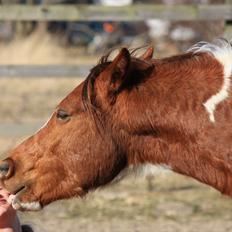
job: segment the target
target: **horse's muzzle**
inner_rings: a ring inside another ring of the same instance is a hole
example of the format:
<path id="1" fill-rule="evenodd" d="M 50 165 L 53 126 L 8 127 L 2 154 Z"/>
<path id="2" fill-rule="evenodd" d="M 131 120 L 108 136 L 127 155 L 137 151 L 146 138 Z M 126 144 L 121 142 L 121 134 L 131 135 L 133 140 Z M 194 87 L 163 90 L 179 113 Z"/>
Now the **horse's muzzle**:
<path id="1" fill-rule="evenodd" d="M 14 166 L 13 161 L 9 158 L 6 159 L 2 161 L 0 161 L 0 180 L 4 180 L 10 178 L 13 174 L 14 170 Z"/>

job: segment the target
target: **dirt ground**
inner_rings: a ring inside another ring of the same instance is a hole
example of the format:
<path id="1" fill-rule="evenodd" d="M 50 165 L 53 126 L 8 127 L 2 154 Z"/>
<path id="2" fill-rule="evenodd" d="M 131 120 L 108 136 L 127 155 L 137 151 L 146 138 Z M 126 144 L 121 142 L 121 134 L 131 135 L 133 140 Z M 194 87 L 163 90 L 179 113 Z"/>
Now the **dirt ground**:
<path id="1" fill-rule="evenodd" d="M 46 208 L 41 212 L 25 214 L 21 215 L 23 221 L 29 222 L 41 231 L 56 231 L 59 227 L 59 231 L 94 231 L 98 232 L 102 231 L 107 232 L 146 232 L 150 231 L 169 232 L 222 232 L 231 231 L 232 227 L 231 200 L 223 197 L 214 190 L 183 177 L 172 174 L 159 174 L 154 180 L 154 191 L 147 191 L 147 182 L 142 179 L 137 179 L 129 178 L 116 186 L 110 186 L 105 189 L 92 194 L 84 200 L 80 200 L 76 199 L 55 203 Z"/>
<path id="2" fill-rule="evenodd" d="M 232 230 L 232 208 L 231 199 L 222 196 L 216 191 L 189 178 L 171 173 L 160 173 L 152 179 L 153 190 L 148 191 L 148 180 L 143 178 L 128 178 L 116 185 L 112 185 L 91 194 L 84 200 L 76 199 L 56 202 L 47 207 L 40 212 L 28 213 L 20 213 L 20 217 L 23 223 L 29 223 L 38 231 L 51 232 L 55 231 L 104 232 L 146 232 L 150 231 L 169 232 L 224 232 Z M 45 121 L 60 100 L 80 82 L 75 79 L 29 79 L 25 81 L 21 79 L 14 78 L 10 80 L 4 79 L 0 79 L 0 123 L 11 122 L 25 122 Z M 5 153 L 27 136 L 19 137 L 5 137 L 3 132 L 1 132 L 0 143 L 0 153 L 3 157 Z"/>
<path id="3" fill-rule="evenodd" d="M 160 173 L 150 180 L 152 183 L 153 189 L 149 191 L 147 178 L 131 177 L 126 179 L 116 185 L 112 185 L 91 194 L 83 200 L 75 199 L 56 202 L 50 205 L 41 211 L 32 213 L 19 213 L 22 222 L 31 224 L 38 232 L 51 232 L 58 231 L 67 232 L 71 231 L 84 232 L 149 232 L 153 231 L 164 232 L 224 232 L 232 230 L 232 200 L 223 196 L 211 188 L 186 177 L 175 174 L 171 173 Z M 28 79 L 12 78 L 12 79 L 0 78 L 0 124 L 5 123 L 12 123 L 46 121 L 57 103 L 81 81 L 77 78 L 63 78 L 59 79 L 53 78 L 39 78 Z M 11 55 L 15 51 L 11 45 L 0 53 L 0 63 L 7 63 L 6 60 L 12 60 L 13 63 L 20 63 L 16 55 L 24 52 L 25 58 L 31 54 L 31 59 L 23 59 L 22 63 L 35 62 L 43 57 L 39 52 L 44 50 L 36 48 L 34 57 L 30 49 L 34 48 L 35 44 L 28 44 L 22 44 L 15 56 Z M 4 132 L 1 132 L 0 141 L 0 153 L 2 157 L 13 147 L 25 137 L 18 136 L 12 137 L 4 136 Z M 44 49 L 47 61 L 52 60 L 51 47 L 48 54 L 46 49 Z M 54 58 L 56 63 L 63 62 L 64 58 L 60 59 Z M 56 51 L 55 58 L 65 51 Z"/>

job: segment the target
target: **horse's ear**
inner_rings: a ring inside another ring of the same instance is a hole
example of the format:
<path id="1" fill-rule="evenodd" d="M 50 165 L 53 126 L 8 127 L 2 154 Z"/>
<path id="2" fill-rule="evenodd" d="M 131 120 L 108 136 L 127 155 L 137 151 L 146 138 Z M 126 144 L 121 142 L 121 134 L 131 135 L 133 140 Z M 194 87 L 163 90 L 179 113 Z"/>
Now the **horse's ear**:
<path id="1" fill-rule="evenodd" d="M 126 79 L 130 64 L 130 60 L 131 60 L 129 51 L 125 48 L 122 48 L 118 55 L 116 56 L 112 62 L 109 67 L 110 73 L 110 91 L 113 92 L 117 92 L 120 88 Z"/>
<path id="2" fill-rule="evenodd" d="M 148 47 L 144 54 L 139 57 L 139 59 L 146 60 L 151 60 L 153 56 L 154 49 L 151 45 L 150 47 Z"/>

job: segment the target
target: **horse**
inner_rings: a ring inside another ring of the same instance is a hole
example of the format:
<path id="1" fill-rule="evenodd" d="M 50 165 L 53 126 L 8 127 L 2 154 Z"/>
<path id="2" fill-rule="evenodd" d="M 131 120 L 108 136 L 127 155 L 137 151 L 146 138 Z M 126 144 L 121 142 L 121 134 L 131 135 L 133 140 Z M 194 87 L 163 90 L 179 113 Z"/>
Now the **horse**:
<path id="1" fill-rule="evenodd" d="M 159 166 L 180 174 L 191 177 L 216 189 L 225 195 L 232 196 L 232 97 L 230 93 L 232 68 L 232 46 L 227 40 L 220 38 L 210 42 L 199 42 L 182 54 L 160 59 L 152 59 L 153 47 L 149 48 L 142 57 L 137 57 L 134 52 L 123 47 L 115 57 L 110 59 L 108 55 L 102 57 L 100 61 L 90 72 L 87 78 L 61 101 L 52 114 L 50 119 L 40 130 L 9 152 L 8 157 L 0 163 L 0 179 L 5 188 L 14 195 L 12 206 L 16 209 L 25 210 L 39 210 L 53 201 L 75 197 L 83 197 L 89 192 L 124 177 L 128 171 L 142 171 L 144 167 Z"/>

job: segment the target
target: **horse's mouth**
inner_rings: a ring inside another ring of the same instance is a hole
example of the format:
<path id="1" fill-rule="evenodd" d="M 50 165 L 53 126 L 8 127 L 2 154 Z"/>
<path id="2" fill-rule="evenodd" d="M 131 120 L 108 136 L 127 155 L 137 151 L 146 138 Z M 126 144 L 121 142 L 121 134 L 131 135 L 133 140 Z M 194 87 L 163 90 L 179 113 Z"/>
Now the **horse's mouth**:
<path id="1" fill-rule="evenodd" d="M 15 210 L 28 211 L 37 211 L 42 209 L 41 203 L 37 201 L 29 202 L 24 202 L 20 200 L 20 197 L 27 191 L 28 187 L 26 186 L 22 186 L 15 190 L 13 195 L 11 195 L 11 202 L 12 206 Z"/>
<path id="2" fill-rule="evenodd" d="M 26 191 L 27 187 L 26 186 L 22 186 L 18 188 L 13 192 L 13 195 L 19 195 Z"/>

